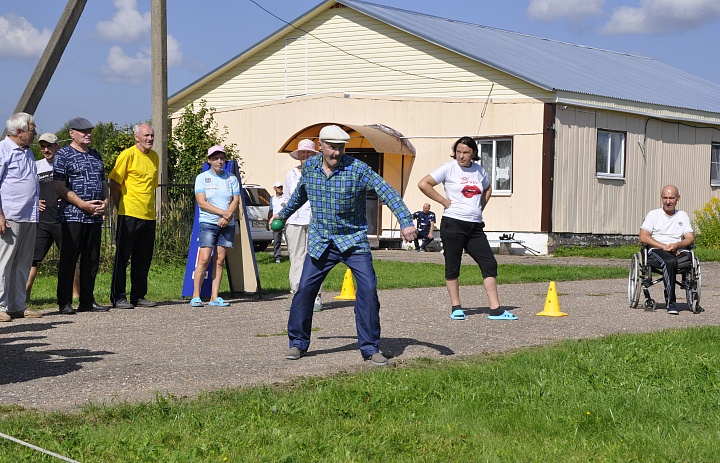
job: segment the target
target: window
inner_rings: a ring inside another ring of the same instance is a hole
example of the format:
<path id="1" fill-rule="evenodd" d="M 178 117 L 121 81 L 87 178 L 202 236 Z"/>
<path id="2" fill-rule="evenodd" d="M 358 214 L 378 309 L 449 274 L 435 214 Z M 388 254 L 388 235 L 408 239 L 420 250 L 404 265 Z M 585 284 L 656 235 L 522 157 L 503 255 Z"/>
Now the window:
<path id="1" fill-rule="evenodd" d="M 710 178 L 711 186 L 720 186 L 720 143 L 712 143 L 711 148 L 711 167 Z"/>
<path id="2" fill-rule="evenodd" d="M 493 190 L 493 194 L 503 194 L 508 195 L 512 193 L 512 140 L 508 139 L 498 139 L 494 140 L 477 140 L 480 153 L 480 163 L 486 171 L 491 180 L 491 186 Z"/>
<path id="3" fill-rule="evenodd" d="M 615 178 L 624 178 L 625 141 L 625 133 L 598 130 L 597 135 L 596 166 L 596 173 L 598 177 Z"/>

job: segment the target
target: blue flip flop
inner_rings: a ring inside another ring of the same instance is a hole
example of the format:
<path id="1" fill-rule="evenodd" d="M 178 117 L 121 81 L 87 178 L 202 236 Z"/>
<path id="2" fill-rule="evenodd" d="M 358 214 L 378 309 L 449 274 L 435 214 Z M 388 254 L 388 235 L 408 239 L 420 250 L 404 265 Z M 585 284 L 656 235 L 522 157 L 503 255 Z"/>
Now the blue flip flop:
<path id="1" fill-rule="evenodd" d="M 502 314 L 496 316 L 488 315 L 488 319 L 493 320 L 517 320 L 518 318 L 517 316 L 513 314 L 506 310 Z"/>
<path id="2" fill-rule="evenodd" d="M 218 306 L 225 307 L 230 305 L 230 303 L 226 302 L 223 298 L 219 297 L 215 299 L 215 300 L 208 303 L 209 306 Z"/>
<path id="3" fill-rule="evenodd" d="M 459 309 L 457 309 L 451 313 L 450 318 L 454 320 L 465 320 L 466 316 L 463 310 Z"/>
<path id="4" fill-rule="evenodd" d="M 204 305 L 203 301 L 198 297 L 191 299 L 190 304 L 193 307 L 203 307 Z"/>

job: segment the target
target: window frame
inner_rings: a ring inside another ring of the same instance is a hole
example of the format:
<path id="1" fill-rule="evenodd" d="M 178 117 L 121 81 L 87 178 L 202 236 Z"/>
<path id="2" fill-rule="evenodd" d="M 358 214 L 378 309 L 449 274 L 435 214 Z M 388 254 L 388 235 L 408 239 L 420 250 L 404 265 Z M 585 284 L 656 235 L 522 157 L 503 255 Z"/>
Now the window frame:
<path id="1" fill-rule="evenodd" d="M 477 162 L 483 166 L 491 181 L 492 192 L 492 196 L 511 196 L 513 192 L 514 177 L 513 173 L 514 159 L 514 141 L 513 137 L 499 137 L 495 138 L 475 138 L 475 140 L 478 145 L 478 155 L 481 159 Z M 497 142 L 510 142 L 510 154 L 509 179 L 510 186 L 509 189 L 501 189 L 497 188 L 498 180 L 496 177 L 497 173 Z M 482 164 L 482 144 L 492 144 L 492 159 L 493 165 L 489 168 L 483 165 Z"/>
<path id="2" fill-rule="evenodd" d="M 596 137 L 595 174 L 597 178 L 608 179 L 625 179 L 625 169 L 627 149 L 627 132 L 621 131 L 598 128 Z M 613 135 L 618 135 L 622 136 L 622 143 L 620 161 L 620 173 L 614 173 L 610 172 L 611 166 L 611 158 L 614 151 L 612 145 Z M 606 171 L 602 172 L 599 170 L 598 161 L 598 152 L 601 145 L 600 140 L 601 134 L 608 134 L 608 141 L 609 145 L 607 151 L 607 158 L 605 159 L 607 166 Z"/>
<path id="3" fill-rule="evenodd" d="M 711 144 L 710 172 L 710 185 L 714 187 L 720 187 L 720 142 L 713 141 Z M 713 164 L 717 165 L 717 177 L 713 179 Z M 712 158 L 715 157 L 715 159 Z"/>

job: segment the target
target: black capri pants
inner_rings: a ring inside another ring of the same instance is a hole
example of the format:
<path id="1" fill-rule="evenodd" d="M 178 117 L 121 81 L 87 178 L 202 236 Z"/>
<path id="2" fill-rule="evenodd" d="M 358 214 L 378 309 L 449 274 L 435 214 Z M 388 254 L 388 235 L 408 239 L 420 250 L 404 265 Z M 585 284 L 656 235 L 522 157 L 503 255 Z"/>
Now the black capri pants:
<path id="1" fill-rule="evenodd" d="M 486 236 L 483 230 L 484 223 L 469 222 L 443 216 L 441 224 L 441 237 L 444 251 L 445 265 L 445 280 L 453 280 L 459 278 L 463 249 L 471 256 L 480 267 L 483 278 L 497 277 L 497 263 Z"/>

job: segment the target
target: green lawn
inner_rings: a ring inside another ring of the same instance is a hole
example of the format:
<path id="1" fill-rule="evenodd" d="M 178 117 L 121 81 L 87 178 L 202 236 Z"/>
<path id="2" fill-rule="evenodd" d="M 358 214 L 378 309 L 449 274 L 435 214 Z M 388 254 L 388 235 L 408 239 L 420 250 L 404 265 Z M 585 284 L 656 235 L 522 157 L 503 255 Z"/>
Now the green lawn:
<path id="1" fill-rule="evenodd" d="M 340 374 L 325 378 L 311 378 L 287 385 L 257 387 L 207 393 L 191 400 L 159 395 L 153 403 L 87 406 L 77 413 L 45 413 L 0 406 L 0 426 L 2 432 L 82 462 L 291 462 L 300 461 L 345 462 L 629 462 L 716 462 L 720 453 L 720 432 L 717 427 L 720 396 L 720 327 L 705 327 L 638 335 L 615 335 L 600 339 L 564 342 L 554 346 L 450 361 L 418 360 L 354 374 Z M 0 439 L 0 461 L 57 461 L 14 443 Z"/>
<path id="2" fill-rule="evenodd" d="M 507 264 L 499 266 L 498 284 L 616 278 L 627 278 L 627 270 L 623 268 L 593 267 L 589 266 L 576 267 L 545 265 L 528 265 Z M 444 286 L 444 264 L 421 263 L 423 264 L 379 260 L 375 259 L 374 264 L 378 278 L 378 289 L 387 289 L 431 287 Z M 185 263 L 168 264 L 156 263 L 150 268 L 148 300 L 167 301 L 180 300 L 185 271 Z M 290 290 L 288 281 L 289 261 L 285 258 L 281 264 L 275 264 L 271 254 L 267 253 L 258 253 L 257 258 L 261 286 L 264 293 L 286 293 Z M 56 301 L 57 278 L 55 269 L 50 266 L 45 266 L 40 268 L 33 290 L 30 307 L 35 308 L 48 308 L 57 306 Z M 108 304 L 111 274 L 107 272 L 100 272 L 96 280 L 95 295 L 99 302 Z M 347 267 L 340 263 L 329 275 L 325 284 L 325 291 L 340 291 Z M 460 278 L 461 285 L 481 284 L 482 280 L 479 268 L 475 265 L 463 265 Z M 225 275 L 221 287 L 221 294 L 228 298 L 230 289 L 228 281 Z M 406 276 L 413 275 L 412 279 Z"/>

